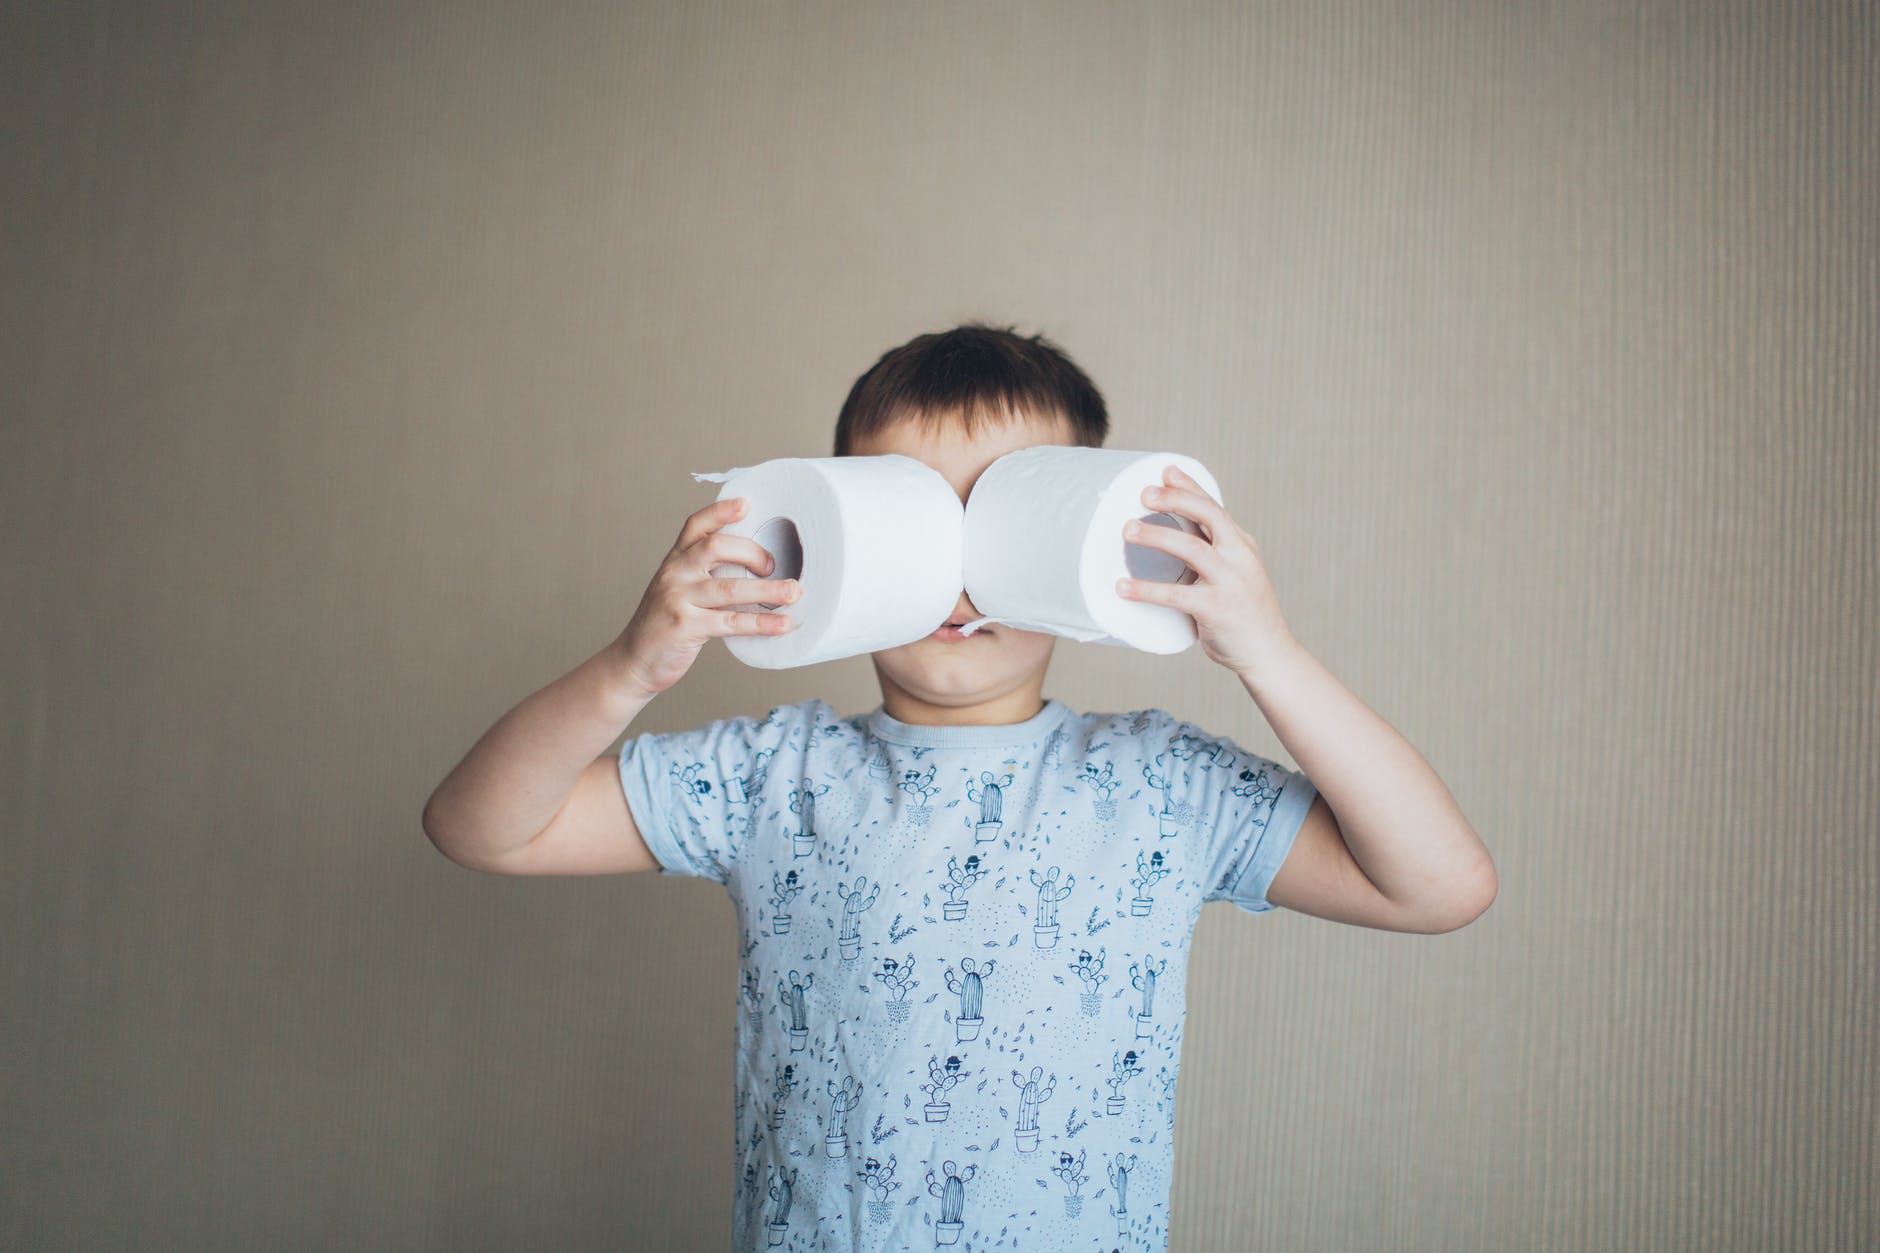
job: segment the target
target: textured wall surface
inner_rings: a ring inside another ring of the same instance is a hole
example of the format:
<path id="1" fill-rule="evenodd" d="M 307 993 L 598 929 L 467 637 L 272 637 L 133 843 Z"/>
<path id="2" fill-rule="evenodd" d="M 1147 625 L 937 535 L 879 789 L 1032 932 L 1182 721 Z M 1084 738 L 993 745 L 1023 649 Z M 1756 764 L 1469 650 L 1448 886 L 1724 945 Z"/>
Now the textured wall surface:
<path id="1" fill-rule="evenodd" d="M 473 875 L 438 856 L 418 825 L 428 792 L 495 718 L 614 637 L 684 514 L 711 497 L 684 471 L 825 449 L 848 384 L 893 343 L 980 315 L 1054 336 L 1092 373 L 1113 406 L 1115 447 L 1177 447 L 1207 461 L 1261 548 L 1297 636 L 1435 765 L 1498 859 L 1500 899 L 1463 931 L 1417 937 L 1215 907 L 1197 935 L 1178 1132 L 1177 1249 L 1848 1249 L 1880 1242 L 1875 621 L 1880 621 L 1880 25 L 1871 6 L 1705 4 L 1139 5 L 1077 2 L 569 6 L 257 5 L 219 16 L 142 4 L 14 4 L 0 20 L 0 796 L 0 1244 L 10 1248 L 719 1248 L 729 1229 L 735 934 L 720 888 L 652 876 L 525 880 Z M 1062 645 L 1046 691 L 1084 709 L 1158 705 L 1284 759 L 1245 692 L 1196 651 L 1171 660 Z M 850 713 L 878 700 L 866 662 L 757 673 L 716 647 L 634 727 L 662 731 L 818 694 Z"/>

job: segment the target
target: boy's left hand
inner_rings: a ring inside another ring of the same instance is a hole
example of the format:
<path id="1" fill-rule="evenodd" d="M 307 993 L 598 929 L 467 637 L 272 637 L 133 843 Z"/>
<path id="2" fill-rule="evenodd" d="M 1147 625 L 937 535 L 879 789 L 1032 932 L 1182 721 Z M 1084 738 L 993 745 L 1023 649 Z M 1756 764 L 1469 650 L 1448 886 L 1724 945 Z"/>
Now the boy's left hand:
<path id="1" fill-rule="evenodd" d="M 1132 521 L 1123 528 L 1125 541 L 1171 554 L 1195 572 L 1195 580 L 1187 584 L 1149 582 L 1127 578 L 1118 581 L 1118 593 L 1126 599 L 1172 607 L 1194 618 L 1205 655 L 1249 681 L 1295 643 L 1263 564 L 1256 541 L 1193 479 L 1171 465 L 1164 472 L 1164 486 L 1145 488 L 1141 499 L 1148 508 L 1190 520 L 1202 528 L 1202 536 L 1173 528 Z"/>

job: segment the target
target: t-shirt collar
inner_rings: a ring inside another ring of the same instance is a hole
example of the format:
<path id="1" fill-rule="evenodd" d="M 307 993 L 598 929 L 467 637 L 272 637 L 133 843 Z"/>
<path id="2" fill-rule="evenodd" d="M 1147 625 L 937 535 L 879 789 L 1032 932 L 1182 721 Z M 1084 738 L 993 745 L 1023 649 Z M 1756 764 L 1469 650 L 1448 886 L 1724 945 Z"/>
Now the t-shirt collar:
<path id="1" fill-rule="evenodd" d="M 1047 699 L 1039 713 L 1022 722 L 992 725 L 921 725 L 904 723 L 888 714 L 882 705 L 867 716 L 868 729 L 875 737 L 891 742 L 924 747 L 975 747 L 1014 746 L 1044 741 L 1070 713 L 1069 707 L 1054 699 Z"/>

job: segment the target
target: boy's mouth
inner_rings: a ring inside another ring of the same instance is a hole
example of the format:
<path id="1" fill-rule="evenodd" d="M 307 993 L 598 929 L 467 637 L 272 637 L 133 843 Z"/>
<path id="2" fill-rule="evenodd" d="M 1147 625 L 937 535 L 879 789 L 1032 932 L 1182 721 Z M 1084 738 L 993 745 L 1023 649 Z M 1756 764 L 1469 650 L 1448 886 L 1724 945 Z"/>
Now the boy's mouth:
<path id="1" fill-rule="evenodd" d="M 955 614 L 926 638 L 943 642 L 965 642 L 984 634 L 990 628 L 980 627 L 971 636 L 960 633 L 959 627 L 972 620 L 971 615 Z"/>

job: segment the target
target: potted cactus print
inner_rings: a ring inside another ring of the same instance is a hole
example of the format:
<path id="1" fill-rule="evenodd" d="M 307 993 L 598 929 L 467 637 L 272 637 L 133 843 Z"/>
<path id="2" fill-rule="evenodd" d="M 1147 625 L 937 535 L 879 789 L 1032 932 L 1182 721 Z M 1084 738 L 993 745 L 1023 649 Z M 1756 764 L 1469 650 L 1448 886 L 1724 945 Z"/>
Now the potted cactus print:
<path id="1" fill-rule="evenodd" d="M 1052 1169 L 1052 1173 L 1064 1181 L 1067 1190 L 1064 1199 L 1065 1214 L 1073 1219 L 1080 1216 L 1082 1205 L 1081 1187 L 1089 1177 L 1084 1173 L 1085 1153 L 1081 1150 L 1074 1159 L 1068 1152 L 1060 1152 L 1057 1163 Z"/>
<path id="2" fill-rule="evenodd" d="M 844 902 L 843 920 L 839 938 L 840 951 L 843 961 L 855 960 L 860 953 L 859 918 L 861 913 L 872 907 L 879 895 L 880 883 L 870 885 L 865 876 L 858 876 L 852 889 L 838 881 L 835 889 Z"/>
<path id="3" fill-rule="evenodd" d="M 788 911 L 790 903 L 804 888 L 797 871 L 793 869 L 785 873 L 773 872 L 773 892 L 771 903 L 773 907 L 772 934 L 781 937 L 789 932 L 793 917 Z"/>
<path id="4" fill-rule="evenodd" d="M 814 800 L 830 790 L 828 783 L 816 788 L 790 789 L 788 802 L 791 812 L 800 818 L 799 830 L 792 837 L 794 856 L 799 857 L 808 856 L 814 851 L 815 843 L 814 818 Z"/>
<path id="5" fill-rule="evenodd" d="M 1137 876 L 1130 881 L 1136 888 L 1136 893 L 1131 903 L 1131 913 L 1135 916 L 1146 916 L 1152 912 L 1153 898 L 1148 894 L 1151 888 L 1171 872 L 1165 864 L 1165 855 L 1159 850 L 1150 855 L 1140 851 L 1137 860 Z"/>
<path id="6" fill-rule="evenodd" d="M 1141 1011 L 1133 1015 L 1137 1024 L 1136 1038 L 1153 1038 L 1153 1012 L 1157 978 L 1166 967 L 1166 958 L 1159 963 L 1145 957 L 1140 963 L 1131 963 L 1131 986 L 1142 994 Z"/>
<path id="7" fill-rule="evenodd" d="M 930 1082 L 918 1086 L 930 1097 L 924 1108 L 925 1120 L 930 1123 L 945 1122 L 950 1112 L 950 1104 L 943 1099 L 947 1092 L 963 1080 L 965 1076 L 961 1071 L 961 1059 L 956 1055 L 949 1055 L 943 1065 L 938 1058 L 930 1058 Z"/>
<path id="8" fill-rule="evenodd" d="M 957 1243 L 963 1224 L 964 1184 L 977 1174 L 977 1165 L 968 1165 L 962 1173 L 952 1160 L 943 1163 L 943 1180 L 936 1180 L 931 1169 L 926 1176 L 930 1194 L 941 1200 L 941 1214 L 935 1224 L 937 1245 L 949 1245 Z"/>
<path id="9" fill-rule="evenodd" d="M 955 1021 L 957 1040 L 963 1042 L 977 1039 L 983 1020 L 983 981 L 993 973 L 997 962 L 989 959 L 981 966 L 971 957 L 960 960 L 959 966 L 961 973 L 957 975 L 951 967 L 947 970 L 945 978 L 948 988 L 960 996 L 960 1012 Z"/>
<path id="10" fill-rule="evenodd" d="M 1117 1219 L 1117 1231 L 1119 1236 L 1127 1236 L 1130 1221 L 1127 1209 L 1127 1192 L 1130 1173 L 1136 1168 L 1137 1156 L 1118 1153 L 1109 1166 L 1109 1176 L 1116 1201 L 1110 1210 Z"/>
<path id="11" fill-rule="evenodd" d="M 889 1019 L 896 1024 L 904 1024 L 908 1019 L 909 1005 L 905 998 L 910 990 L 919 985 L 911 980 L 915 961 L 910 953 L 903 963 L 891 957 L 882 959 L 882 969 L 872 976 L 889 988 L 892 996 L 888 1006 Z"/>
<path id="12" fill-rule="evenodd" d="M 792 969 L 787 976 L 787 982 L 779 980 L 779 989 L 783 1007 L 788 1011 L 790 1020 L 789 1033 L 791 1042 L 790 1052 L 804 1051 L 807 1035 L 807 1014 L 806 989 L 813 984 L 814 974 L 803 975 Z"/>
<path id="13" fill-rule="evenodd" d="M 891 766 L 884 747 L 878 741 L 874 746 L 867 759 L 867 771 L 870 777 L 881 780 L 889 779 L 891 772 Z"/>
<path id="14" fill-rule="evenodd" d="M 1015 1132 L 1017 1151 L 1027 1153 L 1036 1150 L 1039 1135 L 1038 1108 L 1043 1101 L 1048 1100 L 1055 1090 L 1055 1074 L 1045 1081 L 1043 1067 L 1034 1065 L 1028 1076 L 1012 1070 L 1012 1080 L 1020 1089 L 1019 1109 Z"/>
<path id="15" fill-rule="evenodd" d="M 787 1097 L 797 1084 L 793 1064 L 785 1064 L 777 1070 L 773 1080 L 773 1103 L 768 1120 L 770 1130 L 780 1130 L 784 1116 Z"/>
<path id="16" fill-rule="evenodd" d="M 1092 788 L 1096 795 L 1093 805 L 1095 816 L 1102 821 L 1111 821 L 1116 817 L 1117 803 L 1112 796 L 1120 785 L 1120 780 L 1114 779 L 1114 764 L 1106 761 L 1099 772 L 1095 762 L 1086 762 L 1078 777 L 1081 782 Z"/>
<path id="17" fill-rule="evenodd" d="M 1180 833 L 1180 817 L 1172 802 L 1171 793 L 1172 784 L 1169 776 L 1158 771 L 1145 762 L 1142 768 L 1145 780 L 1162 795 L 1162 809 L 1158 812 L 1152 809 L 1157 815 L 1160 828 L 1160 835 L 1164 838 L 1172 838 Z M 1157 754 L 1155 764 L 1163 767 L 1163 755 Z"/>
<path id="18" fill-rule="evenodd" d="M 741 804 L 751 803 L 760 792 L 767 778 L 768 764 L 775 750 L 766 749 L 759 752 L 752 761 L 749 773 L 743 776 L 734 776 L 726 781 L 726 798 L 730 803 Z"/>
<path id="19" fill-rule="evenodd" d="M 1014 776 L 1009 773 L 997 777 L 990 771 L 982 771 L 977 785 L 969 778 L 966 788 L 969 800 L 979 805 L 980 811 L 979 820 L 975 827 L 976 843 L 989 843 L 998 840 L 1002 824 L 1002 803 L 1003 789 L 1013 784 Z"/>
<path id="20" fill-rule="evenodd" d="M 981 867 L 981 858 L 976 854 L 970 854 L 962 866 L 957 856 L 949 857 L 948 868 L 948 882 L 942 886 L 949 899 L 943 903 L 943 918 L 949 921 L 958 921 L 965 918 L 968 903 L 964 898 L 965 892 L 986 873 Z"/>
<path id="21" fill-rule="evenodd" d="M 1057 904 L 1069 896 L 1075 875 L 1065 876 L 1062 888 L 1058 884 L 1059 867 L 1052 866 L 1041 879 L 1035 869 L 1028 872 L 1031 881 L 1037 888 L 1037 911 L 1034 926 L 1036 948 L 1047 949 L 1054 947 L 1058 937 Z"/>
<path id="22" fill-rule="evenodd" d="M 1088 1017 L 1096 1017 L 1101 1007 L 1100 984 L 1109 978 L 1103 971 L 1106 958 L 1106 949 L 1100 948 L 1099 954 L 1094 957 L 1086 950 L 1080 950 L 1077 961 L 1070 964 L 1070 968 L 1084 984 L 1084 990 L 1080 995 L 1080 1003 L 1083 1014 Z"/>
<path id="23" fill-rule="evenodd" d="M 892 1215 L 891 1193 L 903 1185 L 893 1180 L 897 1162 L 895 1156 L 891 1154 L 885 1165 L 873 1157 L 867 1158 L 863 1169 L 858 1174 L 870 1191 L 869 1212 L 871 1218 L 877 1222 L 886 1222 Z"/>
<path id="24" fill-rule="evenodd" d="M 859 1102 L 861 1084 L 852 1076 L 845 1076 L 839 1088 L 834 1080 L 829 1080 L 826 1085 L 830 1098 L 828 1130 L 825 1137 L 827 1155 L 831 1158 L 841 1158 L 846 1156 L 848 1145 L 846 1130 L 846 1116 Z"/>
<path id="25" fill-rule="evenodd" d="M 786 1173 L 782 1167 L 775 1167 L 775 1180 L 768 1186 L 769 1197 L 773 1204 L 772 1214 L 768 1224 L 769 1244 L 775 1246 L 782 1243 L 787 1233 L 789 1215 L 793 1199 L 793 1188 L 799 1171 L 792 1169 Z"/>
<path id="26" fill-rule="evenodd" d="M 936 767 L 930 764 L 924 772 L 911 770 L 905 771 L 897 786 L 902 791 L 915 798 L 917 803 L 908 808 L 908 820 L 914 829 L 924 829 L 930 824 L 932 815 L 931 799 L 940 791 L 935 783 Z"/>
<path id="27" fill-rule="evenodd" d="M 1113 1115 L 1123 1113 L 1125 1101 L 1122 1091 L 1129 1081 L 1143 1072 L 1137 1054 L 1133 1049 L 1121 1055 L 1113 1055 L 1113 1074 L 1105 1082 L 1112 1090 L 1107 1102 L 1107 1112 Z"/>

